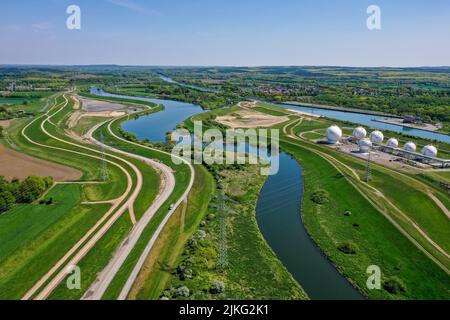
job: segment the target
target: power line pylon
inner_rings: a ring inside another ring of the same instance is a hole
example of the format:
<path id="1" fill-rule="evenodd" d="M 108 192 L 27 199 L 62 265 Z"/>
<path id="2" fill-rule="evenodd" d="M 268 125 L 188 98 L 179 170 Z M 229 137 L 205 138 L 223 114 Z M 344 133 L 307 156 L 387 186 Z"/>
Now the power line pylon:
<path id="1" fill-rule="evenodd" d="M 109 180 L 109 173 L 108 171 L 106 157 L 104 145 L 104 141 L 103 132 L 101 132 L 100 135 L 101 144 L 102 158 L 102 173 L 101 171 L 102 176 L 102 180 L 105 182 Z"/>
<path id="2" fill-rule="evenodd" d="M 371 167 L 372 157 L 372 151 L 370 148 L 368 155 L 366 166 L 365 181 L 367 184 L 370 180 L 371 176 Z"/>

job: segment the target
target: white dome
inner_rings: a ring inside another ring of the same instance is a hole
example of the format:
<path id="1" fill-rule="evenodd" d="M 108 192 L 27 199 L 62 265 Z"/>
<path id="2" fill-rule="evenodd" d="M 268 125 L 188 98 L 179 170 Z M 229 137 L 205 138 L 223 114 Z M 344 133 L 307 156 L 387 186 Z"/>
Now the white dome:
<path id="1" fill-rule="evenodd" d="M 329 127 L 326 132 L 327 138 L 330 143 L 337 143 L 342 137 L 342 131 L 338 126 L 334 125 L 330 127 Z"/>
<path id="2" fill-rule="evenodd" d="M 384 136 L 382 132 L 377 130 L 378 131 L 373 131 L 370 135 L 370 139 L 372 142 L 373 143 L 379 144 L 383 142 L 384 138 Z"/>
<path id="3" fill-rule="evenodd" d="M 398 140 L 395 138 L 390 138 L 387 142 L 387 146 L 391 148 L 398 148 L 399 144 Z"/>
<path id="4" fill-rule="evenodd" d="M 416 152 L 417 147 L 415 146 L 417 145 L 412 142 L 409 142 L 405 144 L 404 149 L 405 151 L 412 152 Z"/>
<path id="5" fill-rule="evenodd" d="M 366 138 L 359 140 L 359 142 L 360 152 L 366 153 L 369 152 L 373 145 L 370 139 Z"/>
<path id="6" fill-rule="evenodd" d="M 433 158 L 437 157 L 438 152 L 437 148 L 432 145 L 427 145 L 429 146 L 425 146 L 422 150 L 422 154 L 429 157 L 433 157 Z"/>
<path id="7" fill-rule="evenodd" d="M 367 132 L 365 128 L 361 127 L 358 127 L 354 129 L 353 133 L 353 137 L 357 139 L 358 140 L 360 140 L 366 137 L 367 136 Z"/>

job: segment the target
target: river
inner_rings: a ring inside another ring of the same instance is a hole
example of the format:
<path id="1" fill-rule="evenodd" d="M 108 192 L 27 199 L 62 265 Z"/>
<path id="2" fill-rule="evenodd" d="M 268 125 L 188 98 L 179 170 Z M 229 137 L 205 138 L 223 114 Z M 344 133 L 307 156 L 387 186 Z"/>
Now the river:
<path id="1" fill-rule="evenodd" d="M 279 259 L 312 299 L 326 300 L 331 299 L 362 299 L 363 297 L 336 269 L 314 244 L 303 225 L 301 217 L 301 206 L 303 190 L 303 180 L 301 168 L 297 162 L 288 155 L 281 151 L 279 172 L 269 177 L 262 190 L 258 200 L 256 213 L 258 225 L 264 237 Z M 179 123 L 190 117 L 203 111 L 199 106 L 175 101 L 126 96 L 106 93 L 100 89 L 94 88 L 90 92 L 95 95 L 132 99 L 163 104 L 165 109 L 159 112 L 128 121 L 123 124 L 124 130 L 133 133 L 140 139 L 148 139 L 155 142 L 165 142 L 166 132 L 173 130 Z M 252 146 L 244 149 L 250 152 L 256 152 Z"/>
<path id="2" fill-rule="evenodd" d="M 305 106 L 301 106 L 284 104 L 278 104 L 267 102 L 267 103 L 275 105 L 282 108 L 286 108 L 314 114 L 337 120 L 346 121 L 365 126 L 382 130 L 387 130 L 412 136 L 434 140 L 450 144 L 450 136 L 442 133 L 434 132 L 412 128 L 406 127 L 399 125 L 389 124 L 376 121 L 376 119 L 397 119 L 396 117 L 380 116 L 370 114 L 350 112 L 341 111 L 322 108 L 313 108 Z M 204 88 L 197 87 L 178 82 L 166 76 L 161 75 L 160 78 L 166 82 L 194 89 L 205 91 Z"/>

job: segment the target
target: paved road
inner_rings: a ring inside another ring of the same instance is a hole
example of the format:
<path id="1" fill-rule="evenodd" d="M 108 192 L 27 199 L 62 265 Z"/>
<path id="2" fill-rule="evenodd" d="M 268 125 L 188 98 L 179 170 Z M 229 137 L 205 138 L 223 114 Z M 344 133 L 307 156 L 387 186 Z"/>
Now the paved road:
<path id="1" fill-rule="evenodd" d="M 193 165 L 188 161 L 180 157 L 175 156 L 178 160 L 181 160 L 184 164 L 188 165 L 191 172 L 190 182 L 184 193 L 175 204 L 173 209 L 168 213 L 155 232 L 144 250 L 134 268 L 128 278 L 117 300 L 125 300 L 127 297 L 149 254 L 157 240 L 160 234 L 171 217 L 176 210 L 182 203 L 184 201 L 186 201 L 194 183 L 195 177 L 195 171 Z M 114 134 L 111 129 L 111 122 L 108 128 L 110 133 L 116 138 L 126 143 L 162 153 L 171 156 L 173 156 L 169 153 L 146 146 L 141 145 L 124 139 Z"/>
<path id="2" fill-rule="evenodd" d="M 114 223 L 128 208 L 133 203 L 140 191 L 141 180 L 140 185 L 138 180 L 134 191 L 125 203 L 121 204 L 131 192 L 133 185 L 131 176 L 127 170 L 122 166 L 108 159 L 104 159 L 109 163 L 120 168 L 127 177 L 127 188 L 125 192 L 103 217 L 61 258 L 23 297 L 22 300 L 26 300 L 30 299 L 37 293 L 40 288 L 48 282 L 45 288 L 36 296 L 35 300 L 41 300 L 46 299 L 57 286 L 67 275 L 67 268 L 61 268 L 65 265 L 68 266 L 75 265 L 88 253 L 97 242 L 109 229 Z M 91 158 L 102 160 L 102 156 L 95 156 L 90 154 L 52 146 L 45 145 L 34 141 L 26 135 L 25 130 L 32 124 L 40 118 L 39 116 L 22 130 L 22 134 L 29 142 L 42 147 L 60 151 L 67 152 Z M 44 128 L 44 124 L 53 116 L 62 111 L 69 101 L 64 97 L 66 101 L 62 107 L 55 113 L 50 116 L 48 112 L 46 115 L 47 119 L 41 123 L 41 130 L 52 139 L 59 141 L 65 144 L 71 145 L 97 153 L 101 153 L 100 151 L 60 139 L 52 135 Z M 140 172 L 133 164 L 114 155 L 108 155 L 108 156 L 125 163 L 135 170 L 139 180 Z M 49 282 L 50 278 L 59 270 L 60 270 L 54 278 Z M 77 250 L 89 239 L 89 240 L 78 252 Z M 75 254 L 72 259 L 69 258 Z M 97 233 L 96 231 L 101 226 Z"/>
<path id="3" fill-rule="evenodd" d="M 156 169 L 161 173 L 162 183 L 159 193 L 156 198 L 140 220 L 135 224 L 128 236 L 124 239 L 119 248 L 114 254 L 113 257 L 103 271 L 98 275 L 97 279 L 84 295 L 82 299 L 87 300 L 100 300 L 110 284 L 133 249 L 140 238 L 143 232 L 155 214 L 163 205 L 171 195 L 175 187 L 175 178 L 171 168 L 162 163 L 153 160 L 145 157 L 133 154 L 105 145 L 93 138 L 93 134 L 102 124 L 100 124 L 90 129 L 86 136 L 90 141 L 111 151 L 142 161 Z"/>

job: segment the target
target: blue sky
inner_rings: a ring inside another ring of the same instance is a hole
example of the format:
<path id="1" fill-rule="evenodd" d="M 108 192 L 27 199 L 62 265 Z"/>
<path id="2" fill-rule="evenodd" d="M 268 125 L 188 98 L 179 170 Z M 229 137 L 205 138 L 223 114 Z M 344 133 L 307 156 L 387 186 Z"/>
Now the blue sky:
<path id="1" fill-rule="evenodd" d="M 220 65 L 229 66 L 280 65 L 403 66 L 421 66 L 450 65 L 450 0 L 232 0 L 0 0 L 0 64 L 111 64 L 134 65 Z M 382 29 L 378 31 L 369 31 L 366 26 L 366 9 L 371 3 L 381 7 Z M 81 30 L 69 31 L 66 27 L 66 8 L 73 3 L 81 7 Z"/>

